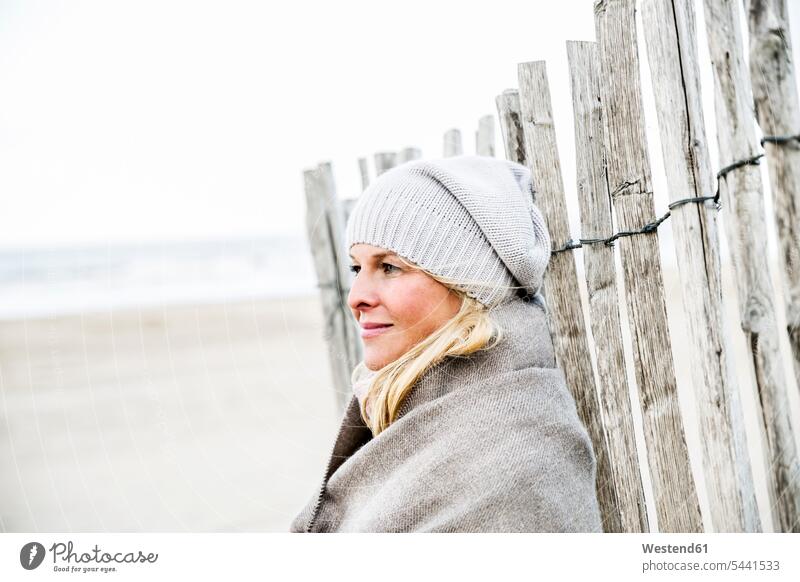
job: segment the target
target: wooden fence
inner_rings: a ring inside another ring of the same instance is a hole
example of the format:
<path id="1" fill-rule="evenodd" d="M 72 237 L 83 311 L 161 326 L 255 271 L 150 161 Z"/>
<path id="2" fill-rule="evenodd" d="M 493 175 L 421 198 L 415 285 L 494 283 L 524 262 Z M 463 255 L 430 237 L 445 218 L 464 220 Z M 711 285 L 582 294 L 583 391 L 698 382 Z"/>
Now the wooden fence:
<path id="1" fill-rule="evenodd" d="M 779 344 L 788 341 L 795 379 L 800 386 L 800 106 L 792 60 L 786 0 L 745 0 L 750 37 L 749 68 L 739 23 L 738 3 L 727 0 L 704 0 L 705 20 L 713 71 L 719 171 L 713 172 L 703 115 L 693 0 L 639 0 L 670 204 L 667 214 L 656 216 L 643 112 L 635 0 L 597 0 L 594 7 L 597 42 L 567 42 L 574 120 L 577 192 L 582 236 L 571 236 L 545 62 L 526 62 L 518 65 L 518 89 L 507 89 L 495 99 L 506 158 L 527 165 L 532 171 L 536 203 L 543 210 L 554 246 L 543 289 L 556 356 L 593 443 L 597 461 L 597 490 L 605 532 L 643 532 L 657 529 L 663 532 L 701 532 L 704 528 L 679 403 L 659 249 L 658 227 L 671 226 L 680 278 L 703 467 L 712 528 L 718 532 L 762 531 L 755 492 L 753 472 L 767 475 L 769 508 L 776 531 L 800 532 L 800 464 L 790 420 L 789 388 Z M 347 301 L 350 283 L 342 231 L 354 200 L 337 201 L 330 162 L 305 172 L 309 235 L 318 275 L 336 393 L 342 407 L 351 394 L 350 371 L 361 358 L 361 345 Z M 733 372 L 732 335 L 738 326 L 749 346 L 761 428 L 766 436 L 765 465 L 752 466 L 748 451 L 740 392 L 751 385 Z M 775 294 L 767 265 L 766 224 L 759 160 L 767 158 L 778 241 L 787 328 L 779 330 Z M 724 320 L 718 217 L 723 213 L 739 299 L 740 325 Z M 477 155 L 494 156 L 494 116 L 482 116 L 474 139 Z M 380 152 L 374 158 L 376 174 L 422 155 L 415 147 L 396 152 Z M 443 156 L 462 154 L 461 131 L 453 128 L 443 135 Z M 643 472 L 647 470 L 656 514 L 648 517 Z M 626 363 L 622 337 L 628 331 L 634 358 Z M 582 249 L 584 281 L 579 280 L 574 250 Z M 364 189 L 369 183 L 366 158 L 358 160 Z M 636 443 L 634 416 L 640 414 L 644 440 Z M 638 410 L 632 402 L 628 366 L 636 383 Z M 647 466 L 639 465 L 639 446 L 644 446 Z M 581 287 L 585 288 L 589 304 L 582 305 Z M 764 136 L 756 138 L 756 120 Z M 629 327 L 623 331 L 623 311 Z"/>

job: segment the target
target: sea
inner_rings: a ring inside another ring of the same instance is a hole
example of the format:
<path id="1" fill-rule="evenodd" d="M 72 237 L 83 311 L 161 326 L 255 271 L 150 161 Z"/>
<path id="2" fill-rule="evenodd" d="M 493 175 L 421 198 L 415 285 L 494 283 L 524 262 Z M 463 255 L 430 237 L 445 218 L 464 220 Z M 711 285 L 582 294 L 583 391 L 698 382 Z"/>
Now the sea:
<path id="1" fill-rule="evenodd" d="M 316 275 L 307 238 L 300 236 L 281 235 L 247 238 L 137 243 L 114 243 L 46 248 L 0 248 L 0 319 L 19 319 L 118 309 L 268 298 L 309 296 L 317 293 Z"/>

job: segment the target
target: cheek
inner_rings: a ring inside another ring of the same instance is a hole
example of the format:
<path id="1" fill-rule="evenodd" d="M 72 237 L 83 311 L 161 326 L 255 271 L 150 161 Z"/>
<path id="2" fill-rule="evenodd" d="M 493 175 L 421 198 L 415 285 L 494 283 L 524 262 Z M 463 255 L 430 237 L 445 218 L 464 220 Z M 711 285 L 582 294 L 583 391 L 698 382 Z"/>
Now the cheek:
<path id="1" fill-rule="evenodd" d="M 396 295 L 392 310 L 395 317 L 395 321 L 407 329 L 413 327 L 414 335 L 425 335 L 438 328 L 444 316 L 448 311 L 447 292 L 443 287 L 420 284 L 409 286 L 402 295 Z"/>

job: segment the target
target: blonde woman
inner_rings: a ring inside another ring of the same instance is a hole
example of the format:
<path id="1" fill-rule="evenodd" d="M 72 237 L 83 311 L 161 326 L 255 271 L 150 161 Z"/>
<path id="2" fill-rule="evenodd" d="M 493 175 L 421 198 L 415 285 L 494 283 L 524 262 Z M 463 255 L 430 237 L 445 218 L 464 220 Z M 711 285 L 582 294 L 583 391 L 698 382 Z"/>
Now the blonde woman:
<path id="1" fill-rule="evenodd" d="M 363 342 L 364 358 L 353 372 L 353 395 L 346 409 L 321 486 L 290 527 L 295 532 L 557 532 L 602 531 L 595 489 L 596 464 L 593 449 L 560 369 L 556 367 L 540 287 L 550 255 L 550 239 L 542 216 L 535 203 L 529 170 L 521 165 L 489 157 L 459 156 L 446 159 L 408 162 L 383 174 L 365 190 L 349 217 L 346 234 L 355 277 L 347 300 Z"/>

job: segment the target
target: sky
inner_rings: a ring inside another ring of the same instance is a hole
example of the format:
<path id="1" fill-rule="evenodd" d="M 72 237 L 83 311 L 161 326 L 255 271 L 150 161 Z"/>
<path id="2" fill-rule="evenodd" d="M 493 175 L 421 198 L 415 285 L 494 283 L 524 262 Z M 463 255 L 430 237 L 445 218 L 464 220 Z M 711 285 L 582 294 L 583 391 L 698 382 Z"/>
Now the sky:
<path id="1" fill-rule="evenodd" d="M 377 152 L 419 146 L 425 157 L 440 157 L 443 132 L 454 127 L 463 131 L 465 153 L 475 153 L 474 134 L 481 115 L 496 114 L 494 96 L 516 84 L 518 62 L 546 60 L 567 195 L 574 195 L 574 152 L 571 103 L 565 45 L 566 40 L 594 40 L 593 0 L 458 2 L 428 0 L 337 2 L 295 0 L 290 3 L 227 1 L 0 1 L 0 248 L 305 234 L 305 204 L 302 171 L 324 161 L 331 161 L 340 197 L 353 197 L 360 191 L 357 159 Z M 709 129 L 713 128 L 713 101 L 710 65 L 704 64 L 704 91 Z M 651 147 L 655 186 L 659 188 L 660 149 Z M 655 114 L 649 110 L 647 132 L 657 145 Z M 698 3 L 701 53 L 703 57 L 702 5 Z M 792 7 L 792 26 L 799 31 L 798 7 Z M 656 191 L 657 212 L 667 209 Z M 497 155 L 504 155 L 497 127 Z M 577 208 L 570 207 L 577 236 Z M 647 98 L 649 79 L 642 86 Z"/>

